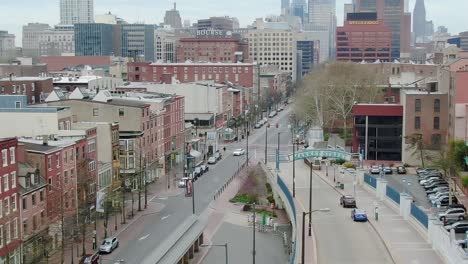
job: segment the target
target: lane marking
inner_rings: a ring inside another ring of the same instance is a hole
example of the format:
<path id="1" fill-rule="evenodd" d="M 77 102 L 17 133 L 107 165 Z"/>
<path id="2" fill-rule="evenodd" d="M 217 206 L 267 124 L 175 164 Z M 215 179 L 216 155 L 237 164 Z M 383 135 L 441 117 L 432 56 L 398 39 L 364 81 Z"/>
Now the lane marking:
<path id="1" fill-rule="evenodd" d="M 157 199 L 162 200 L 167 200 L 169 198 L 167 197 L 160 197 Z"/>
<path id="2" fill-rule="evenodd" d="M 161 220 L 164 220 L 170 217 L 170 215 L 165 216 L 161 217 Z"/>
<path id="3" fill-rule="evenodd" d="M 139 242 L 140 241 L 144 240 L 150 236 L 150 234 L 148 234 L 144 236 L 139 238 Z"/>

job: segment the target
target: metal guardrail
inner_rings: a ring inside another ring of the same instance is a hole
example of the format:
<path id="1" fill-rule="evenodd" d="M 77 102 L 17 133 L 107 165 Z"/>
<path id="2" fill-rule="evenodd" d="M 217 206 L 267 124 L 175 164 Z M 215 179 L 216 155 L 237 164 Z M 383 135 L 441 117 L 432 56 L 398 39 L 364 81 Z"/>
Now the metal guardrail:
<path id="1" fill-rule="evenodd" d="M 278 185 L 286 197 L 291 208 L 293 212 L 293 217 L 294 225 L 297 225 L 296 213 L 296 209 L 292 195 L 287 186 L 282 179 L 278 175 L 277 180 Z M 296 255 L 296 251 L 297 239 L 295 236 L 295 241 L 294 239 L 293 244 L 290 257 L 290 264 L 294 264 L 295 263 Z"/>
<path id="2" fill-rule="evenodd" d="M 377 185 L 377 181 L 376 178 L 373 177 L 368 174 L 364 174 L 364 181 L 373 188 L 376 189 Z"/>
<path id="3" fill-rule="evenodd" d="M 415 217 L 427 230 L 428 226 L 428 221 L 429 221 L 427 213 L 423 211 L 423 210 L 413 203 L 411 203 L 411 215 Z"/>
<path id="4" fill-rule="evenodd" d="M 386 194 L 387 196 L 398 204 L 400 204 L 400 193 L 398 192 L 394 189 L 387 185 L 386 188 Z"/>

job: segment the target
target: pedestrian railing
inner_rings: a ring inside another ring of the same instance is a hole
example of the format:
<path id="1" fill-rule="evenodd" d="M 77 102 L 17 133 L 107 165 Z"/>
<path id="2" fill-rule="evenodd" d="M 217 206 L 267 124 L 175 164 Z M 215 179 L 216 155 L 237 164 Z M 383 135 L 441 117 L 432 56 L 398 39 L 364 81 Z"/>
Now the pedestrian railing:
<path id="1" fill-rule="evenodd" d="M 428 227 L 428 216 L 426 212 L 419 207 L 414 203 L 411 203 L 411 215 L 415 218 L 427 229 Z"/>
<path id="2" fill-rule="evenodd" d="M 394 189 L 387 185 L 386 188 L 386 194 L 387 196 L 398 204 L 400 204 L 400 193 L 398 192 Z"/>
<path id="3" fill-rule="evenodd" d="M 292 195 L 290 191 L 285 183 L 281 178 L 282 177 L 277 177 L 277 183 L 281 190 L 284 194 L 290 206 L 292 211 L 293 225 L 297 227 L 296 210 L 296 209 Z M 297 239 L 295 235 L 295 239 L 292 243 L 292 248 L 290 258 L 290 264 L 294 264 L 296 259 L 296 251 Z"/>
<path id="4" fill-rule="evenodd" d="M 243 170 L 248 166 L 246 161 L 244 161 L 242 165 L 240 165 L 236 171 L 227 181 L 221 188 L 216 191 L 213 197 L 213 200 L 215 200 L 220 197 L 223 192 L 225 191 L 232 181 L 236 178 L 241 174 L 242 174 Z"/>
<path id="5" fill-rule="evenodd" d="M 377 182 L 376 178 L 375 178 L 368 174 L 364 174 L 364 179 L 365 183 L 366 183 L 373 188 L 376 189 L 377 183 Z"/>

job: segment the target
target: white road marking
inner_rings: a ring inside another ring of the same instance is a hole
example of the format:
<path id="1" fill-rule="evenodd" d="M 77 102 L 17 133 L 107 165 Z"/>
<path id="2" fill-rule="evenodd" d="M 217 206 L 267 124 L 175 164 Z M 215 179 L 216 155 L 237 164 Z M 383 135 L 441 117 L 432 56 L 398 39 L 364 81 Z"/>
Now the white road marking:
<path id="1" fill-rule="evenodd" d="M 165 216 L 161 217 L 161 220 L 164 220 L 170 217 L 170 215 Z"/>
<path id="2" fill-rule="evenodd" d="M 150 234 L 148 234 L 144 236 L 140 238 L 139 237 L 139 241 L 140 241 L 144 240 L 150 236 Z"/>
<path id="3" fill-rule="evenodd" d="M 169 198 L 167 197 L 160 197 L 157 199 L 162 200 L 167 200 Z"/>

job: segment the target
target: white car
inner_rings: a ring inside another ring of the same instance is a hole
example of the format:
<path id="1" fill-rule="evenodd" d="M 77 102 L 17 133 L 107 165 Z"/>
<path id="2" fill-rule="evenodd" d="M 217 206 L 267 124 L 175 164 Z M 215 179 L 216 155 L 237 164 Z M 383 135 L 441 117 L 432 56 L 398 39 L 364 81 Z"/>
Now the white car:
<path id="1" fill-rule="evenodd" d="M 117 238 L 115 237 L 113 238 L 108 238 L 104 239 L 101 245 L 100 246 L 99 251 L 102 252 L 106 253 L 110 253 L 119 246 L 119 243 Z"/>
<path id="2" fill-rule="evenodd" d="M 235 151 L 234 149 L 233 156 L 240 156 L 245 154 L 245 150 L 243 149 L 236 149 Z"/>
<path id="3" fill-rule="evenodd" d="M 379 166 L 375 166 L 375 165 L 370 168 L 370 173 L 373 174 L 379 174 L 380 172 L 380 168 Z"/>
<path id="4" fill-rule="evenodd" d="M 216 164 L 217 160 L 216 157 L 212 156 L 210 157 L 209 157 L 207 162 L 209 163 L 207 164 Z"/>
<path id="5" fill-rule="evenodd" d="M 183 178 L 182 179 L 178 181 L 178 187 L 181 188 L 185 188 L 188 180 L 190 179 L 186 177 L 185 177 Z"/>

